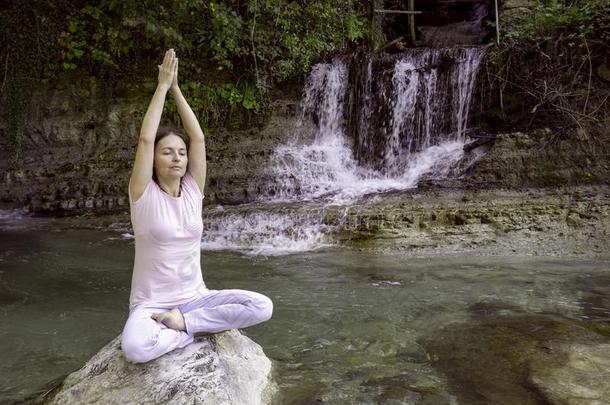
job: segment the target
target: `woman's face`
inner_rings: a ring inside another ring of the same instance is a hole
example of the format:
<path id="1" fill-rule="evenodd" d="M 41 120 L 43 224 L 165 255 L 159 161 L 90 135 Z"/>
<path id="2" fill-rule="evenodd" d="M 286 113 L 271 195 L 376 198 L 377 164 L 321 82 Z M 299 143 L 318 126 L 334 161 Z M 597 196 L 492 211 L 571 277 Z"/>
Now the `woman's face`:
<path id="1" fill-rule="evenodd" d="M 170 134 L 159 141 L 155 147 L 154 162 L 154 171 L 158 178 L 165 178 L 169 179 L 176 178 L 181 178 L 186 172 L 188 162 L 188 158 L 186 145 L 182 139 L 174 134 Z"/>

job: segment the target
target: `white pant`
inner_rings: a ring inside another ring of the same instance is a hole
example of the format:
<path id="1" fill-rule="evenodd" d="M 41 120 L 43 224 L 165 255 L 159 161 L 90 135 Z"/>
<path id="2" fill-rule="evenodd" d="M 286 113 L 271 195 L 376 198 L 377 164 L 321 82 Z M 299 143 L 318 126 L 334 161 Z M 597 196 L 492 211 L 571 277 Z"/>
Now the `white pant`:
<path id="1" fill-rule="evenodd" d="M 258 293 L 244 290 L 232 289 L 225 290 L 209 290 L 201 297 L 177 306 L 184 317 L 187 331 L 176 331 L 151 318 L 152 313 L 168 311 L 174 307 L 139 304 L 132 308 L 122 333 L 121 342 L 121 348 L 127 360 L 133 363 L 143 363 L 154 359 L 177 348 L 182 348 L 193 342 L 195 333 L 201 332 L 216 333 L 232 329 L 248 327 L 268 320 L 272 316 L 273 306 L 272 301 L 267 297 Z"/>

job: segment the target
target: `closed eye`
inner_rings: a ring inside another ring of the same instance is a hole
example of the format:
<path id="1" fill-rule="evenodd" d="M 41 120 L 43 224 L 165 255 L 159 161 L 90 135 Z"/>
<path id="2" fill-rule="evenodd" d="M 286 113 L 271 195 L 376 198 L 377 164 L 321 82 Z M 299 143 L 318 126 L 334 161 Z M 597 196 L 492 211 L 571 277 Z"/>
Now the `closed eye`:
<path id="1" fill-rule="evenodd" d="M 168 148 L 165 148 L 163 151 L 164 154 L 167 154 L 172 152 L 172 149 Z M 182 149 L 178 152 L 183 155 L 185 155 L 186 154 L 186 150 Z"/>

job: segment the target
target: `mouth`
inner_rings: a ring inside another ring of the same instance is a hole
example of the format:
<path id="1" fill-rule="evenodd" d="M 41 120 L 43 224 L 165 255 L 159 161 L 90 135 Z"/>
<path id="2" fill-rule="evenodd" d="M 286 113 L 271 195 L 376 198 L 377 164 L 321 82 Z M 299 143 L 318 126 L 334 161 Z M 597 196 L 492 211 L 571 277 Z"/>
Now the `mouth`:
<path id="1" fill-rule="evenodd" d="M 176 170 L 181 170 L 181 167 L 177 166 L 172 166 L 171 169 Z"/>

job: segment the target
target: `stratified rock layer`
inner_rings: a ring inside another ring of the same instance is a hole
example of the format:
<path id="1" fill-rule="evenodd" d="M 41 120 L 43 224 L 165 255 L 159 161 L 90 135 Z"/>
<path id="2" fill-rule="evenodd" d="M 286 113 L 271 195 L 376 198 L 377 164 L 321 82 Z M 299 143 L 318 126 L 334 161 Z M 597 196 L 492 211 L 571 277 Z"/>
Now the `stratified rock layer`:
<path id="1" fill-rule="evenodd" d="M 593 139 L 583 131 L 577 130 L 568 138 L 559 136 L 547 128 L 526 133 L 518 132 L 498 135 L 491 150 L 477 162 L 465 176 L 464 183 L 480 188 L 499 187 L 515 189 L 527 187 L 560 187 L 590 184 L 607 184 L 610 177 L 610 145 Z"/>
<path id="2" fill-rule="evenodd" d="M 19 207 L 38 214 L 73 215 L 89 212 L 99 214 L 128 212 L 127 187 L 135 154 L 142 119 L 154 90 L 154 83 L 139 83 L 138 88 L 123 91 L 112 99 L 105 98 L 99 83 L 92 79 L 80 78 L 71 83 L 57 83 L 47 91 L 48 95 L 36 116 L 32 116 L 25 128 L 22 146 L 23 161 L 18 169 L 9 165 L 13 157 L 9 152 L 7 129 L 0 124 L 0 207 Z M 269 181 L 263 170 L 274 148 L 293 132 L 296 125 L 299 95 L 279 93 L 272 105 L 272 114 L 264 127 L 241 130 L 216 129 L 205 133 L 208 162 L 208 179 L 204 204 L 235 204 L 253 201 Z"/>
<path id="3" fill-rule="evenodd" d="M 44 404 L 157 404 L 161 403 L 214 405 L 229 404 L 257 405 L 269 403 L 275 389 L 270 377 L 271 369 L 271 362 L 264 354 L 260 346 L 237 331 L 230 331 L 209 337 L 198 337 L 195 342 L 182 349 L 178 349 L 145 364 L 133 364 L 126 361 L 120 349 L 120 336 L 101 349 L 84 367 L 68 376 L 60 386 Z"/>

